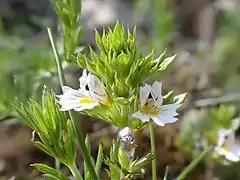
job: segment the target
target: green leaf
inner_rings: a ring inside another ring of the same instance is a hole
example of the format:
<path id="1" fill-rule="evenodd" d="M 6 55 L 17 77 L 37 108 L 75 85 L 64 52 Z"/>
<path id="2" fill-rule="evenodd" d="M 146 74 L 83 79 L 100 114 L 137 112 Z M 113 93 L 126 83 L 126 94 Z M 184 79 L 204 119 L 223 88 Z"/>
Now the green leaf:
<path id="1" fill-rule="evenodd" d="M 127 169 L 129 169 L 130 162 L 131 162 L 129 158 L 124 151 L 123 152 L 121 148 L 120 147 L 118 155 L 119 163 L 120 163 L 122 168 Z"/>
<path id="2" fill-rule="evenodd" d="M 90 173 L 86 164 L 84 160 L 84 180 L 91 180 L 90 177 L 91 179 Z M 89 155 L 91 151 L 91 148 L 90 137 L 87 135 L 86 134 L 85 142 Z"/>
<path id="3" fill-rule="evenodd" d="M 48 149 L 44 144 L 38 141 L 33 143 L 40 149 L 46 153 L 51 156 L 54 156 L 54 152 L 53 154 L 52 150 Z"/>
<path id="4" fill-rule="evenodd" d="M 101 51 L 106 52 L 104 45 L 103 46 L 101 38 L 97 30 L 95 30 L 95 36 L 96 42 L 98 46 Z"/>
<path id="5" fill-rule="evenodd" d="M 48 180 L 58 180 L 60 179 L 52 175 L 48 174 L 44 174 L 43 176 Z"/>
<path id="6" fill-rule="evenodd" d="M 130 101 L 127 99 L 123 97 L 119 97 L 115 99 L 116 104 L 117 103 L 125 106 L 130 104 Z"/>
<path id="7" fill-rule="evenodd" d="M 158 71 L 162 71 L 166 70 L 169 66 L 171 64 L 172 64 L 176 57 L 176 55 L 173 56 L 168 58 L 166 58 L 159 66 L 159 67 Z"/>
<path id="8" fill-rule="evenodd" d="M 167 93 L 169 94 L 164 95 L 163 98 L 163 104 L 169 104 L 173 102 L 174 96 L 174 90 L 171 91 Z"/>
<path id="9" fill-rule="evenodd" d="M 145 156 L 139 159 L 137 159 L 133 162 L 130 164 L 130 167 L 131 171 L 138 171 L 142 169 L 140 168 L 143 168 L 147 165 L 151 163 L 151 161 L 156 157 L 150 153 Z"/>
<path id="10" fill-rule="evenodd" d="M 100 173 L 103 159 L 103 146 L 101 142 L 99 145 L 97 158 L 95 168 L 95 170 L 98 176 L 100 177 Z"/>
<path id="11" fill-rule="evenodd" d="M 167 178 L 169 170 L 169 166 L 167 166 L 165 171 L 163 180 L 167 180 Z"/>
<path id="12" fill-rule="evenodd" d="M 67 132 L 65 133 L 63 133 L 64 139 L 65 137 L 64 145 L 65 153 L 66 153 L 69 160 L 72 164 L 75 163 L 76 157 L 76 145 L 74 133 L 73 128 L 72 122 L 69 119 L 67 122 Z"/>
<path id="13" fill-rule="evenodd" d="M 187 94 L 188 93 L 185 93 L 178 95 L 173 98 L 173 100 L 174 102 L 179 104 L 183 104 L 186 98 Z"/>
<path id="14" fill-rule="evenodd" d="M 33 164 L 30 166 L 33 166 L 39 171 L 45 174 L 49 174 L 51 176 L 60 180 L 69 180 L 64 174 L 57 170 L 53 168 L 43 164 L 35 163 L 37 164 Z"/>

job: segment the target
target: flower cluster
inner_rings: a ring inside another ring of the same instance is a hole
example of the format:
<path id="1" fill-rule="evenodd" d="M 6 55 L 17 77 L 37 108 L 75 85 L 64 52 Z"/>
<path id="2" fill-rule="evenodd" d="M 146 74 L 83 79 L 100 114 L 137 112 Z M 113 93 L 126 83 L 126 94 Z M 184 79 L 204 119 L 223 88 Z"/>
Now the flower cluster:
<path id="1" fill-rule="evenodd" d="M 58 102 L 62 106 L 60 110 L 63 111 L 73 110 L 78 111 L 89 110 L 93 109 L 97 106 L 105 106 L 107 111 L 109 106 L 111 106 L 109 97 L 106 92 L 104 84 L 98 77 L 91 73 L 87 74 L 86 70 L 84 70 L 82 75 L 79 80 L 80 84 L 80 88 L 77 90 L 70 88 L 72 87 L 64 86 L 63 89 L 63 94 L 58 96 L 59 100 Z M 139 95 L 140 103 L 138 111 L 132 114 L 130 119 L 135 118 L 140 119 L 143 123 L 148 122 L 151 118 L 158 126 L 163 126 L 168 123 L 172 123 L 177 121 L 176 115 L 178 115 L 176 111 L 180 105 L 179 103 L 175 103 L 163 105 L 162 87 L 162 83 L 157 81 L 151 86 L 147 84 L 140 88 L 140 93 Z"/>

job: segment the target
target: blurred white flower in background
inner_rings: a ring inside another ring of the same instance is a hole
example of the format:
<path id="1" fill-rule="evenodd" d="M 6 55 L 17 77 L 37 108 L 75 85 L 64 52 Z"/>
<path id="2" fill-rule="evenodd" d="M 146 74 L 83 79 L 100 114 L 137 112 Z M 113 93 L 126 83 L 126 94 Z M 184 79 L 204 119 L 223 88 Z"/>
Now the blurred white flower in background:
<path id="1" fill-rule="evenodd" d="M 232 162 L 238 162 L 240 159 L 240 145 L 237 145 L 235 141 L 235 133 L 233 129 L 224 129 L 222 128 L 218 130 L 218 136 L 217 145 L 215 148 L 215 150 L 219 155 L 224 156 L 225 156 L 226 159 Z"/>

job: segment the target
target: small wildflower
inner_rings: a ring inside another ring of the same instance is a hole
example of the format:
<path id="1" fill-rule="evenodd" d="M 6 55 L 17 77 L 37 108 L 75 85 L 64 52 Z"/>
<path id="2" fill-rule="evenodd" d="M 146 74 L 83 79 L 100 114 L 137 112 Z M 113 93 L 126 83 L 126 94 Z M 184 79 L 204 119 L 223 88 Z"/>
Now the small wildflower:
<path id="1" fill-rule="evenodd" d="M 140 88 L 140 97 L 141 109 L 133 114 L 132 116 L 138 118 L 144 122 L 146 122 L 150 120 L 151 119 L 157 124 L 160 126 L 164 126 L 167 123 L 172 123 L 177 121 L 176 115 L 178 115 L 176 111 L 177 109 L 180 105 L 176 103 L 174 104 L 162 105 L 163 99 L 161 92 L 162 88 L 162 83 L 157 81 L 151 86 L 146 84 L 145 86 L 141 87 Z"/>
<path id="2" fill-rule="evenodd" d="M 218 134 L 217 147 L 216 145 L 215 150 L 219 155 L 224 156 L 225 156 L 226 159 L 233 162 L 238 162 L 240 159 L 240 146 L 236 144 L 235 143 L 235 132 L 231 129 L 225 129 L 221 128 L 220 130 L 219 128 Z"/>
<path id="3" fill-rule="evenodd" d="M 134 148 L 136 147 L 135 140 L 134 132 L 128 127 L 124 127 L 126 128 L 121 129 L 118 134 L 118 138 L 119 138 L 121 143 L 121 147 L 123 151 L 128 157 L 129 159 L 133 159 L 133 158 L 130 154 L 129 152 Z"/>
<path id="4" fill-rule="evenodd" d="M 73 89 L 67 86 L 63 86 L 62 88 L 63 90 L 63 94 L 58 96 L 59 100 L 59 104 L 61 104 L 61 111 L 65 111 L 73 109 L 76 111 L 80 111 L 93 108 L 96 106 L 100 105 L 100 103 L 105 105 L 108 106 L 110 105 L 108 97 L 104 88 L 104 86 L 100 79 L 94 75 L 90 73 L 89 72 L 88 76 L 86 70 L 84 70 L 82 75 L 79 80 L 80 82 L 80 86 L 79 90 Z"/>

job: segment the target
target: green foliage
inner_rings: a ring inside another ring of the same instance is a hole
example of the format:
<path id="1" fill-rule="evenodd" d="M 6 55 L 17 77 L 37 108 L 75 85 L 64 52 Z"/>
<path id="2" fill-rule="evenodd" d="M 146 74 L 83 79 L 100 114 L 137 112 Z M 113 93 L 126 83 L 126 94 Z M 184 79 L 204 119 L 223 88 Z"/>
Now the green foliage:
<path id="1" fill-rule="evenodd" d="M 55 169 L 43 164 L 38 164 L 38 163 L 31 165 L 33 166 L 39 171 L 45 174 L 43 175 L 49 179 L 56 180 L 69 180 L 69 178 L 68 178 L 58 170 Z"/>
<path id="2" fill-rule="evenodd" d="M 54 64 L 52 61 L 51 52 L 47 44 L 43 44 L 35 45 L 31 47 L 31 44 L 27 44 L 23 39 L 13 36 L 9 37 L 4 34 L 0 34 L 0 57 L 1 61 L 0 74 L 0 83 L 2 86 L 0 90 L 0 119 L 4 119 L 5 117 L 13 115 L 12 104 L 16 96 L 22 101 L 26 101 L 31 97 L 39 100 L 41 97 L 39 95 L 44 84 L 50 84 L 50 80 L 54 72 Z"/>
<path id="3" fill-rule="evenodd" d="M 161 74 L 173 63 L 175 56 L 165 58 L 166 50 L 156 59 L 154 59 L 154 50 L 148 56 L 144 57 L 136 52 L 136 30 L 135 28 L 132 35 L 128 29 L 127 33 L 118 22 L 113 30 L 108 29 L 108 34 L 104 31 L 101 37 L 96 30 L 96 41 L 101 53 L 98 55 L 90 48 L 91 61 L 81 53 L 78 54 L 77 63 L 82 67 L 101 78 L 101 79 L 105 85 L 106 90 L 110 100 L 110 107 L 107 108 L 103 106 L 96 107 L 90 111 L 84 111 L 81 113 L 97 117 L 106 121 L 119 127 L 125 127 L 129 125 L 128 118 L 129 120 L 129 114 L 137 110 L 139 102 L 138 98 L 139 91 L 139 87 L 151 77 L 157 74 Z M 146 126 L 146 122 L 142 124 L 138 119 L 134 119 L 130 122 L 130 126 L 134 129 L 140 129 Z M 176 97 L 172 96 L 165 100 L 165 103 L 183 102 L 186 94 Z M 131 106 L 132 102 L 135 105 L 133 110 Z"/>
<path id="4" fill-rule="evenodd" d="M 230 106 L 220 105 L 220 107 L 216 109 L 212 110 L 210 115 L 212 120 L 214 121 L 214 124 L 219 125 L 219 126 L 224 128 L 227 129 L 231 129 L 232 127 L 232 122 L 236 113 L 235 108 L 234 106 Z"/>
<path id="5" fill-rule="evenodd" d="M 70 62 L 71 60 L 71 55 L 75 53 L 80 43 L 80 42 L 82 35 L 82 28 L 80 23 L 81 19 L 81 0 L 63 0 L 65 1 L 59 0 L 53 0 L 53 4 L 54 6 L 59 19 L 60 19 L 63 32 L 63 36 L 64 54 L 67 61 Z"/>
<path id="6" fill-rule="evenodd" d="M 95 166 L 95 170 L 98 175 L 100 175 L 101 167 L 102 167 L 103 157 L 103 146 L 101 142 L 99 145 L 97 158 Z"/>
<path id="7" fill-rule="evenodd" d="M 36 146 L 51 156 L 57 159 L 61 162 L 68 166 L 72 165 L 75 161 L 76 155 L 76 145 L 72 125 L 71 121 L 66 122 L 66 118 L 64 113 L 59 111 L 55 98 L 54 94 L 46 89 L 44 89 L 43 93 L 42 102 L 42 106 L 38 103 L 36 101 L 30 100 L 26 106 L 26 104 L 20 103 L 14 106 L 19 115 L 23 118 L 24 122 L 29 126 L 37 133 L 41 140 L 41 142 L 39 141 L 34 142 Z"/>
<path id="8" fill-rule="evenodd" d="M 54 64 L 52 60 L 50 49 L 48 45 L 44 40 L 46 38 L 41 35 L 34 36 L 36 38 L 31 38 L 25 39 L 19 36 L 19 32 L 27 34 L 27 37 L 31 37 L 33 32 L 29 29 L 27 29 L 27 25 L 21 25 L 22 27 L 12 23 L 12 30 L 8 31 L 4 25 L 0 19 L 0 56 L 1 62 L 0 73 L 0 82 L 2 86 L 0 90 L 0 118 L 1 120 L 7 117 L 15 116 L 11 105 L 14 100 L 16 96 L 22 101 L 26 101 L 30 97 L 34 97 L 36 100 L 41 98 L 40 94 L 43 84 L 49 84 L 49 77 L 51 77 L 54 72 Z M 39 25 L 40 21 L 37 21 L 40 29 L 43 25 Z M 22 32 L 23 29 L 28 31 L 26 32 Z"/>
<path id="9" fill-rule="evenodd" d="M 148 56 L 144 57 L 142 55 L 138 55 L 136 51 L 136 29 L 134 29 L 133 36 L 128 30 L 127 34 L 124 29 L 117 23 L 113 31 L 110 28 L 107 35 L 104 30 L 102 37 L 96 31 L 96 41 L 100 50 L 100 55 L 98 55 L 91 50 L 91 61 L 83 54 L 79 53 L 77 60 L 78 64 L 82 67 L 102 78 L 103 81 L 106 85 L 107 90 L 114 92 L 113 96 L 118 97 L 123 97 L 127 98 L 131 97 L 131 92 L 136 90 L 142 84 L 151 76 L 157 73 L 161 73 L 166 70 L 169 65 L 173 62 L 175 56 L 166 59 L 165 55 L 166 51 L 160 55 L 157 59 L 154 59 L 154 52 L 151 52 Z"/>
<path id="10" fill-rule="evenodd" d="M 120 142 L 118 139 L 117 141 L 113 141 L 113 145 L 110 151 L 110 157 L 106 157 L 105 159 L 105 163 L 109 166 L 109 170 L 107 170 L 108 173 L 112 180 L 123 178 L 128 180 L 133 179 L 144 178 L 145 170 L 143 169 L 147 166 L 146 165 L 150 164 L 154 156 L 150 153 L 143 157 L 139 159 L 131 160 L 126 154 L 121 147 Z M 134 148 L 131 153 L 134 154 Z"/>

